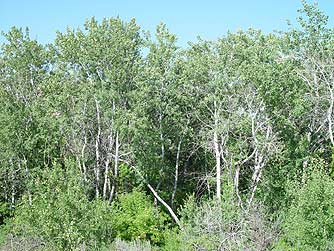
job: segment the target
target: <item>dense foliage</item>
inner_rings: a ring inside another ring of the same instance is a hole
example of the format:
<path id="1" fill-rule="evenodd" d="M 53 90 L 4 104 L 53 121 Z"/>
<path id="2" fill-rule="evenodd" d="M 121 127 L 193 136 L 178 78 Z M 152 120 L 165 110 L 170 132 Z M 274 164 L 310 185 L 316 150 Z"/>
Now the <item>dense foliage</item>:
<path id="1" fill-rule="evenodd" d="M 267 34 L 253 29 L 231 33 L 215 41 L 199 40 L 185 48 L 178 48 L 176 36 L 169 31 L 164 24 L 159 24 L 154 37 L 140 30 L 134 19 L 126 23 L 118 18 L 103 19 L 100 23 L 92 17 L 81 29 L 58 32 L 55 40 L 52 44 L 43 45 L 30 38 L 28 29 L 13 28 L 4 34 L 6 41 L 0 47 L 0 249 L 7 250 L 334 250 L 334 138 L 333 134 L 334 112 L 334 29 L 329 26 L 328 17 L 314 5 L 303 2 L 297 27 L 291 26 L 288 31 Z"/>

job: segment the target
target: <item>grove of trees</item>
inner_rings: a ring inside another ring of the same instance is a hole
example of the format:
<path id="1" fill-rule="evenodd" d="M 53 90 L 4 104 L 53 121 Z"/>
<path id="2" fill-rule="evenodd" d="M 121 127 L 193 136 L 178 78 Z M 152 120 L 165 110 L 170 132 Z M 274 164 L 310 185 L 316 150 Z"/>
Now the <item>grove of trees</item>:
<path id="1" fill-rule="evenodd" d="M 29 31 L 14 27 L 4 34 L 5 39 L 0 52 L 0 250 L 270 250 L 334 250 L 334 28 L 330 27 L 327 16 L 315 5 L 302 1 L 298 24 L 283 32 L 266 33 L 252 29 L 230 33 L 215 41 L 199 39 L 185 48 L 177 47 L 177 37 L 163 24 L 159 24 L 154 35 L 142 31 L 133 19 L 127 23 L 119 18 L 108 18 L 99 22 L 93 18 L 87 21 L 81 29 L 58 32 L 54 42 L 44 45 L 30 38 Z"/>

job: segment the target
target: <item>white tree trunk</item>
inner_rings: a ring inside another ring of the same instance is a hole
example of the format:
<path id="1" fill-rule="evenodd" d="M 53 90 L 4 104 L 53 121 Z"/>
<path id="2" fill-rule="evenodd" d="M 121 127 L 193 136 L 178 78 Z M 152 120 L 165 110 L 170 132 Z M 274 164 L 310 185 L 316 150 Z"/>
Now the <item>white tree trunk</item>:
<path id="1" fill-rule="evenodd" d="M 175 172 L 174 183 L 172 195 L 171 202 L 171 207 L 174 208 L 174 202 L 175 196 L 177 189 L 178 180 L 179 170 L 179 163 L 180 153 L 181 149 L 182 139 L 180 139 L 178 144 L 177 151 L 175 167 Z"/>
<path id="2" fill-rule="evenodd" d="M 218 202 L 221 202 L 221 155 L 219 147 L 218 136 L 217 132 L 218 128 L 218 115 L 216 102 L 214 102 L 214 123 L 215 125 L 213 135 L 213 142 L 215 155 L 216 165 L 216 195 Z"/>
<path id="3" fill-rule="evenodd" d="M 112 185 L 109 199 L 111 202 L 116 191 L 116 185 L 118 173 L 119 157 L 119 149 L 120 145 L 119 140 L 119 134 L 120 133 L 116 132 L 115 147 L 114 167 L 113 175 L 112 184 Z"/>
<path id="4" fill-rule="evenodd" d="M 98 131 L 96 136 L 95 145 L 95 153 L 96 157 L 95 170 L 94 169 L 95 175 L 95 193 L 97 199 L 99 196 L 99 192 L 100 174 L 100 152 L 100 145 L 99 147 L 101 131 L 100 118 L 100 111 L 98 102 L 96 98 L 94 97 L 95 98 L 96 110 L 97 121 Z"/>

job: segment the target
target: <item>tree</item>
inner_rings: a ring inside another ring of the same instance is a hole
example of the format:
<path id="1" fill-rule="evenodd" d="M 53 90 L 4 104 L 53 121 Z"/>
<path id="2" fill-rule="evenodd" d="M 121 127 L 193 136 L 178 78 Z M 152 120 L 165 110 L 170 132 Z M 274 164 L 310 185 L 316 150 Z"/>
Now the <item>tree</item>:
<path id="1" fill-rule="evenodd" d="M 139 29 L 134 20 L 126 23 L 118 19 L 103 19 L 101 25 L 93 18 L 85 24 L 86 33 L 80 30 L 75 32 L 69 30 L 64 34 L 59 33 L 54 48 L 57 74 L 70 84 L 70 88 L 65 90 L 63 95 L 69 95 L 68 91 L 72 91 L 72 106 L 68 108 L 72 112 L 68 114 L 70 121 L 70 133 L 67 137 L 67 144 L 70 148 L 69 151 L 75 154 L 83 173 L 84 179 L 90 181 L 95 190 L 95 196 L 112 200 L 117 190 L 118 176 L 120 164 L 123 157 L 131 160 L 132 148 L 131 129 L 136 123 L 131 111 L 133 105 L 132 94 L 136 87 L 136 78 L 139 70 L 140 56 L 140 51 L 142 40 L 139 35 Z"/>
<path id="2" fill-rule="evenodd" d="M 1 127 L 0 132 L 1 141 L 0 166 L 1 177 L 0 178 L 4 185 L 4 191 L 1 196 L 1 200 L 10 203 L 12 209 L 15 207 L 16 201 L 22 194 L 26 187 L 27 182 L 31 179 L 34 169 L 42 168 L 47 165 L 51 158 L 50 156 L 59 154 L 58 145 L 51 133 L 45 135 L 41 127 L 39 118 L 36 118 L 35 108 L 41 97 L 41 87 L 48 77 L 48 62 L 46 49 L 35 41 L 30 39 L 28 29 L 24 32 L 20 29 L 12 28 L 8 33 L 4 35 L 8 42 L 1 47 L 1 69 L 0 92 L 1 96 L 0 103 L 0 123 Z"/>
<path id="3" fill-rule="evenodd" d="M 243 186 L 249 192 L 248 207 L 250 207 L 253 200 L 256 189 L 264 168 L 267 164 L 273 154 L 277 152 L 278 148 L 276 133 L 272 130 L 271 120 L 265 104 L 260 95 L 255 84 L 246 80 L 238 69 L 234 72 L 230 70 L 234 67 L 238 59 L 233 56 L 234 51 L 228 50 L 229 48 L 222 43 L 218 45 L 204 42 L 200 45 L 194 46 L 190 52 L 189 61 L 189 65 L 193 64 L 192 69 L 197 69 L 189 79 L 194 86 L 198 96 L 196 98 L 201 101 L 200 106 L 195 108 L 199 111 L 197 117 L 200 124 L 200 133 L 205 143 L 204 147 L 213 152 L 215 160 L 216 190 L 216 196 L 219 202 L 221 199 L 221 182 L 222 170 L 231 177 L 234 181 L 236 192 L 242 206 L 242 200 L 239 194 L 239 187 L 240 173 L 241 169 L 246 168 L 242 171 Z M 251 179 L 249 180 L 249 175 L 251 169 L 252 171 Z M 227 56 L 230 52 L 231 58 Z"/>
<path id="4" fill-rule="evenodd" d="M 184 64 L 179 55 L 179 50 L 176 44 L 176 37 L 168 31 L 164 24 L 157 25 L 156 36 L 156 41 L 148 40 L 149 51 L 147 55 L 144 70 L 141 77 L 139 95 L 136 114 L 141 114 L 149 131 L 141 134 L 146 142 L 141 145 L 142 151 L 142 165 L 152 167 L 152 169 L 145 168 L 144 172 L 155 185 L 155 189 L 159 191 L 163 185 L 172 191 L 168 194 L 173 209 L 178 186 L 180 170 L 188 151 L 191 147 L 191 131 L 189 126 L 190 120 L 191 102 L 188 95 L 183 89 L 181 78 Z M 146 146 L 152 148 L 147 150 Z"/>
<path id="5" fill-rule="evenodd" d="M 321 12 L 316 5 L 310 5 L 303 1 L 303 8 L 299 11 L 306 16 L 299 17 L 300 30 L 292 29 L 287 35 L 290 41 L 290 48 L 292 48 L 288 56 L 295 60 L 299 66 L 296 70 L 296 72 L 304 82 L 307 88 L 304 94 L 309 113 L 305 119 L 307 123 L 307 139 L 310 145 L 310 152 L 318 151 L 323 141 L 329 141 L 332 147 L 324 147 L 329 149 L 334 146 L 333 131 L 332 127 L 333 121 L 333 107 L 334 103 L 333 92 L 333 78 L 332 74 L 333 64 L 333 30 L 327 27 L 328 21 L 328 17 Z"/>

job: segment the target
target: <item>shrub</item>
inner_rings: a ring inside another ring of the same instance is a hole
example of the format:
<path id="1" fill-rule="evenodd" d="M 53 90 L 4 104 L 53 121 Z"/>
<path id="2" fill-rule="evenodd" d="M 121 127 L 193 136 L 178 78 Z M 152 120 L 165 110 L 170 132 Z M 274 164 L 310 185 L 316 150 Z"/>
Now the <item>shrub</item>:
<path id="1" fill-rule="evenodd" d="M 321 170 L 313 170 L 307 177 L 305 183 L 294 187 L 294 200 L 286 214 L 283 226 L 283 237 L 276 245 L 276 250 L 282 250 L 283 247 L 286 250 L 333 250 L 334 246 L 334 181 Z"/>
<path id="2" fill-rule="evenodd" d="M 109 248 L 105 248 L 103 251 L 127 251 L 151 251 L 153 250 L 151 246 L 149 241 L 133 240 L 135 241 L 127 242 L 118 238 L 117 237 Z"/>
<path id="3" fill-rule="evenodd" d="M 237 205 L 233 191 L 233 186 L 227 185 L 223 189 L 224 193 L 221 204 L 216 199 L 204 201 L 200 204 L 196 205 L 195 200 L 191 197 L 182 210 L 182 220 L 184 228 L 180 233 L 179 242 L 183 244 L 177 250 L 246 250 L 253 251 L 267 250 L 271 244 L 275 239 L 276 234 L 266 220 L 261 206 L 255 206 L 250 210 L 243 210 Z"/>
<path id="4" fill-rule="evenodd" d="M 90 201 L 87 198 L 80 179 L 80 176 L 70 164 L 65 170 L 55 164 L 53 170 L 44 172 L 41 179 L 35 181 L 36 184 L 32 193 L 32 205 L 29 204 L 28 196 L 24 197 L 21 204 L 17 209 L 12 224 L 11 232 L 17 236 L 24 237 L 39 238 L 60 250 L 73 250 L 80 246 L 95 247 L 111 241 L 112 231 L 111 221 L 110 217 L 111 211 L 106 202 L 98 200 Z"/>
<path id="5" fill-rule="evenodd" d="M 133 192 L 125 194 L 119 196 L 117 200 L 113 205 L 112 222 L 113 222 L 114 232 L 115 236 L 124 240 L 132 241 L 137 239 L 144 240 L 149 240 L 155 244 L 161 244 L 163 240 L 164 231 L 166 227 L 167 219 L 166 214 L 159 211 L 159 209 L 154 207 L 152 202 L 143 192 L 133 191 Z"/>
<path id="6" fill-rule="evenodd" d="M 183 244 L 181 241 L 180 234 L 180 230 L 176 228 L 175 229 L 171 229 L 166 231 L 165 234 L 165 238 L 164 245 L 162 248 L 163 251 L 174 251 L 183 250 Z"/>

